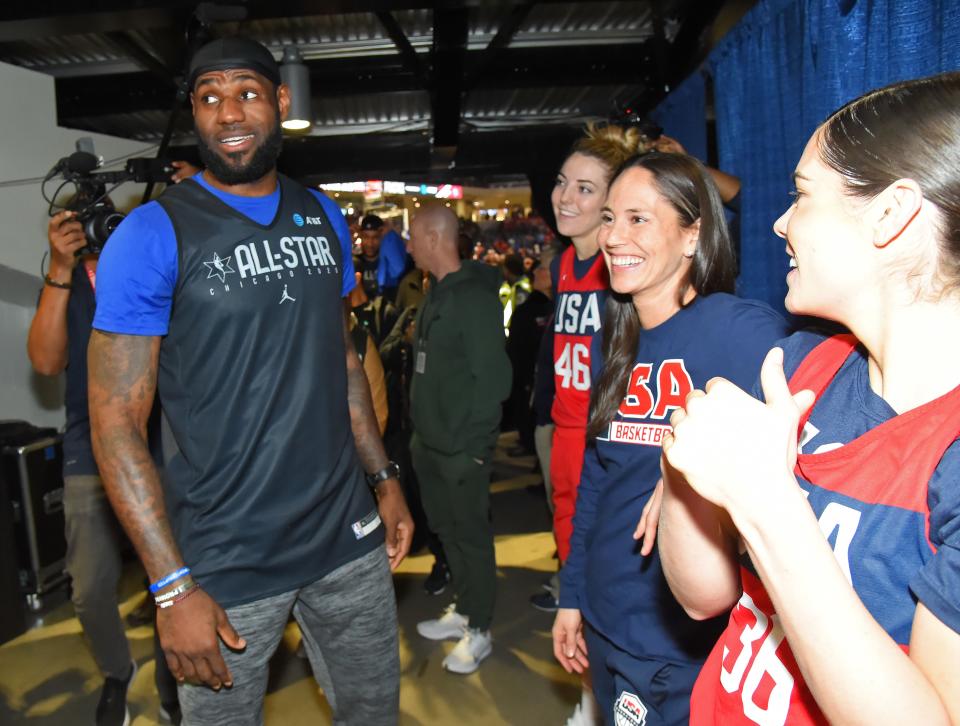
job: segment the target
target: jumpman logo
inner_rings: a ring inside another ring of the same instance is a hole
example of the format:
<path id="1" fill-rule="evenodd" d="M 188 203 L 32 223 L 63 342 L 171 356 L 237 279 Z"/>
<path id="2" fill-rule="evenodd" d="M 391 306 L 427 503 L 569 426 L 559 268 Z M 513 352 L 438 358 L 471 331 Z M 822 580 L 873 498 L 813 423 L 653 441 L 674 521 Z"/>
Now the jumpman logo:
<path id="1" fill-rule="evenodd" d="M 288 301 L 295 302 L 297 299 L 290 296 L 287 290 L 287 285 L 284 285 L 282 296 L 278 304 L 282 304 L 283 302 Z"/>

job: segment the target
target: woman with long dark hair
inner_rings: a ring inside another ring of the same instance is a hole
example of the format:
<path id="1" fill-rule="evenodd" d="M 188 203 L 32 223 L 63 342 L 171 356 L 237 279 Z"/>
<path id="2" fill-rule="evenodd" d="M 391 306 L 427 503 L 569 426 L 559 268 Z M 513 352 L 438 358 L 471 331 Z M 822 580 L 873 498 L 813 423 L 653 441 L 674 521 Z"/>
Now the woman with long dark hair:
<path id="1" fill-rule="evenodd" d="M 764 354 L 786 331 L 784 320 L 766 305 L 733 297 L 735 263 L 716 186 L 701 163 L 685 154 L 650 153 L 628 162 L 613 181 L 604 207 L 598 239 L 613 290 L 607 302 L 600 350 L 593 354 L 594 382 L 587 433 L 590 443 L 583 461 L 570 555 L 561 575 L 560 606 L 553 630 L 555 655 L 568 672 L 591 668 L 595 694 L 608 723 L 684 724 L 688 720 L 689 689 L 723 622 L 696 623 L 687 617 L 668 589 L 656 553 L 645 559 L 630 534 L 659 480 L 660 446 L 669 414 L 683 405 L 687 393 L 719 374 L 745 383 L 754 380 Z"/>
<path id="2" fill-rule="evenodd" d="M 867 94 L 838 110 L 813 134 L 795 170 L 796 199 L 774 225 L 791 259 L 786 309 L 840 322 L 852 335 L 795 334 L 767 355 L 754 398 L 727 381 L 714 381 L 671 416 L 674 432 L 663 445 L 668 469 L 660 523 L 660 548 L 673 591 L 692 615 L 706 618 L 737 604 L 693 691 L 692 722 L 700 724 L 944 724 L 960 722 L 960 545 L 960 365 L 960 73 L 895 84 Z"/>
<path id="3" fill-rule="evenodd" d="M 554 394 L 550 415 L 554 425 L 549 460 L 554 535 L 561 567 L 568 557 L 576 498 L 585 445 L 591 383 L 590 344 L 601 327 L 603 306 L 609 284 L 606 266 L 600 254 L 597 237 L 601 224 L 601 210 L 612 178 L 619 166 L 644 148 L 644 139 L 636 128 L 590 124 L 582 137 L 575 142 L 557 175 L 551 197 L 558 232 L 572 242 L 551 266 L 555 306 L 551 335 Z M 582 700 L 567 723 L 571 726 L 593 726 L 596 707 L 589 684 L 589 674 L 584 674 Z M 557 609 L 557 592 L 545 592 L 530 598 L 533 606 L 550 611 Z"/>

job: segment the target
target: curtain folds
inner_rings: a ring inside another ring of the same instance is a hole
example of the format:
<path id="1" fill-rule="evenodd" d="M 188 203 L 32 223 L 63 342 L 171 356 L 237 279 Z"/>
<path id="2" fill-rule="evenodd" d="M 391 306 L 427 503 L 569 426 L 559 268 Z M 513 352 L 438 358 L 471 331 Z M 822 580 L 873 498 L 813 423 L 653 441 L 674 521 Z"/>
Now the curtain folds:
<path id="1" fill-rule="evenodd" d="M 704 77 L 699 69 L 677 86 L 650 114 L 651 118 L 664 128 L 664 134 L 674 138 L 682 144 L 687 152 L 705 162 L 707 157 L 707 142 Z"/>
<path id="2" fill-rule="evenodd" d="M 920 77 L 960 67 L 960 4 L 952 0 L 761 0 L 715 48 L 706 64 L 714 79 L 719 168 L 739 176 L 742 182 L 741 253 L 740 295 L 765 301 L 782 311 L 787 263 L 783 242 L 773 234 L 772 224 L 790 202 L 791 174 L 809 136 L 832 111 L 868 90 L 904 79 Z"/>

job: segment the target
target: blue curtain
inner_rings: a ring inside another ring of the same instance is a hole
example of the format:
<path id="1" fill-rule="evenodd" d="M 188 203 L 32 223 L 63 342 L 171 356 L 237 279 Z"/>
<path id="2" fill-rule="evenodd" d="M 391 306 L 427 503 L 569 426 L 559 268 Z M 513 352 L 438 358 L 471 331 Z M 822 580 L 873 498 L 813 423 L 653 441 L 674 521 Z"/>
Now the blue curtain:
<path id="1" fill-rule="evenodd" d="M 761 0 L 716 47 L 707 61 L 713 75 L 720 168 L 739 176 L 742 182 L 741 253 L 740 294 L 765 301 L 782 311 L 787 263 L 783 242 L 773 234 L 772 224 L 788 205 L 791 174 L 811 133 L 832 111 L 868 90 L 897 81 L 960 68 L 960 4 L 953 0 Z"/>
<path id="2" fill-rule="evenodd" d="M 707 154 L 707 141 L 705 107 L 705 88 L 703 74 L 698 70 L 676 87 L 650 114 L 651 118 L 664 129 L 664 133 L 680 142 L 688 153 L 705 162 Z"/>

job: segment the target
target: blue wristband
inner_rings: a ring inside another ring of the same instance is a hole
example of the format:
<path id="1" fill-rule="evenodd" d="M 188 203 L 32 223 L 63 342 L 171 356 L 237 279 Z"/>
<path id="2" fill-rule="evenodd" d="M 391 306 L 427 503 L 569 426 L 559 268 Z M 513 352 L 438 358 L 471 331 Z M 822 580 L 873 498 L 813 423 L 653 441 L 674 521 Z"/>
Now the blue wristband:
<path id="1" fill-rule="evenodd" d="M 154 594 L 159 590 L 190 573 L 190 568 L 185 566 L 169 574 L 149 586 L 150 593 Z"/>

